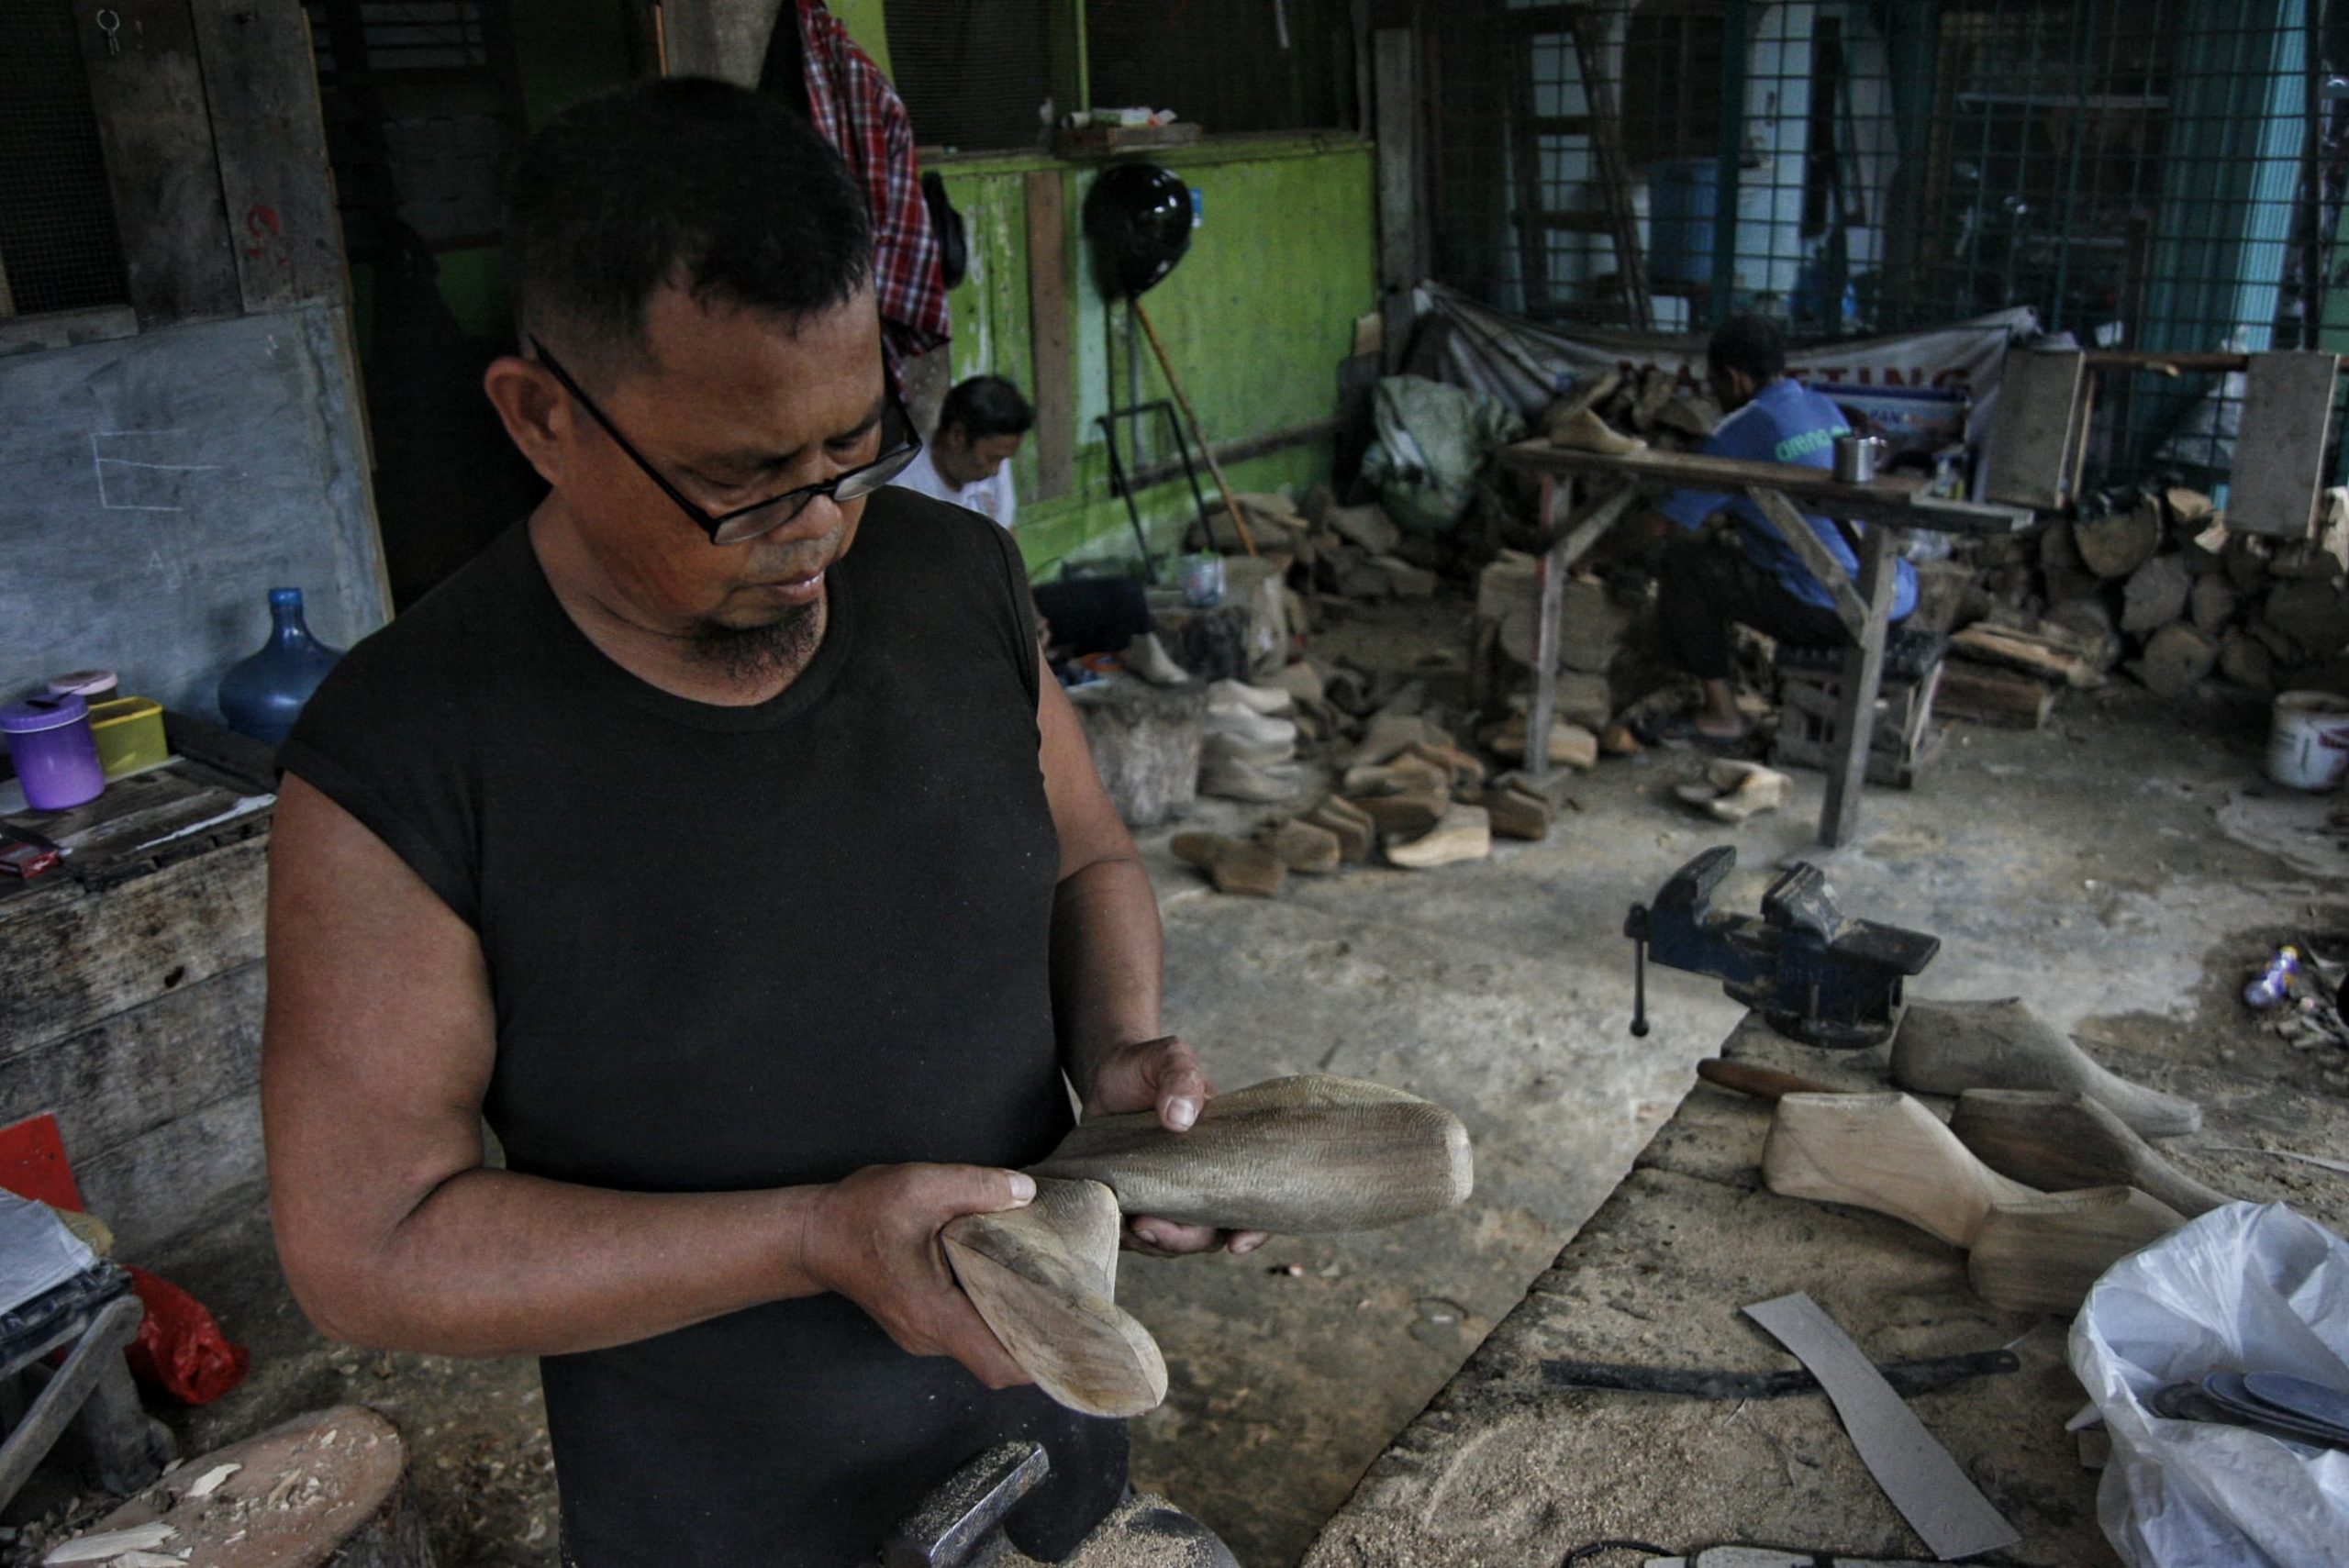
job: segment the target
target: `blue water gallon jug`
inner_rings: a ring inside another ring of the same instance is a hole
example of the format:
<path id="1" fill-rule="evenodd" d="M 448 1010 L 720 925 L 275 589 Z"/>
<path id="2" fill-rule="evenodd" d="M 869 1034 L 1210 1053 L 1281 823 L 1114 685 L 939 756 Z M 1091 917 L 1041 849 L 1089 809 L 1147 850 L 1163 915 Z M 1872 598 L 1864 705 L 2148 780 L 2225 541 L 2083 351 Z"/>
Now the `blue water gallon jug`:
<path id="1" fill-rule="evenodd" d="M 219 684 L 218 705 L 227 725 L 236 731 L 273 745 L 284 739 L 308 699 L 342 653 L 317 639 L 306 624 L 302 590 L 291 587 L 271 588 L 268 597 L 273 626 L 269 639 L 260 651 L 231 667 Z"/>

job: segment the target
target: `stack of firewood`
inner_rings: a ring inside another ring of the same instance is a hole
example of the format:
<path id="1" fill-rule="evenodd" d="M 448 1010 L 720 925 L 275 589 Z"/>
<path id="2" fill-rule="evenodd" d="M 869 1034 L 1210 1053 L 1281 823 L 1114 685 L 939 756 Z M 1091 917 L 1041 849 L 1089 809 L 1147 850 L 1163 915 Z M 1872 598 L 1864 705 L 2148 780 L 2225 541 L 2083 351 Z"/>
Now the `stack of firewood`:
<path id="1" fill-rule="evenodd" d="M 2209 497 L 2194 490 L 2172 488 L 2141 495 L 2110 509 L 2053 523 L 2041 537 L 2038 564 L 2044 606 L 2041 627 L 2062 634 L 2100 670 L 2119 664 L 2146 686 L 2166 696 L 2181 696 L 2211 676 L 2262 694 L 2288 687 L 2341 654 L 2349 637 L 2349 495 L 2327 507 L 2328 524 L 2320 541 L 2282 542 L 2231 531 Z"/>

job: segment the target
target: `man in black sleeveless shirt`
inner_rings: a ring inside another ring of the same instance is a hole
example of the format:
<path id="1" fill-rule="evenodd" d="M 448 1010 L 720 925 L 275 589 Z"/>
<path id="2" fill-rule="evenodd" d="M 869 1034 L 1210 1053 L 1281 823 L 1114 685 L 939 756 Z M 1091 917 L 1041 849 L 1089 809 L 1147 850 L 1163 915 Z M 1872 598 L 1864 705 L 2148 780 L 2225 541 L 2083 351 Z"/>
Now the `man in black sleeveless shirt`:
<path id="1" fill-rule="evenodd" d="M 1071 1084 L 1089 1115 L 1152 1109 L 1181 1131 L 1213 1091 L 1190 1048 L 1162 1031 L 1155 901 L 1057 684 L 1041 677 L 1023 572 L 1000 528 L 883 483 L 907 454 L 884 376 L 863 199 L 812 130 L 767 100 L 707 81 L 640 83 L 572 109 L 536 136 L 516 170 L 507 253 L 526 351 L 492 365 L 485 390 L 551 494 L 521 526 L 341 662 L 287 740 L 272 855 L 264 1098 L 274 1221 L 287 1281 L 324 1332 L 354 1342 L 451 1355 L 540 1356 L 569 1561 L 584 1568 L 852 1563 L 959 1463 L 1008 1435 L 1043 1440 L 1054 1476 L 1014 1521 L 1014 1540 L 1039 1555 L 1064 1554 L 1123 1492 L 1123 1427 L 1072 1415 L 1031 1388 L 952 1282 L 936 1234 L 954 1216 L 1027 1202 L 1032 1163 L 1067 1130 Z M 1129 1245 L 1166 1254 L 1259 1242 L 1146 1218 L 1130 1222 Z M 503 1169 L 484 1157 L 484 1119 L 504 1146 Z"/>

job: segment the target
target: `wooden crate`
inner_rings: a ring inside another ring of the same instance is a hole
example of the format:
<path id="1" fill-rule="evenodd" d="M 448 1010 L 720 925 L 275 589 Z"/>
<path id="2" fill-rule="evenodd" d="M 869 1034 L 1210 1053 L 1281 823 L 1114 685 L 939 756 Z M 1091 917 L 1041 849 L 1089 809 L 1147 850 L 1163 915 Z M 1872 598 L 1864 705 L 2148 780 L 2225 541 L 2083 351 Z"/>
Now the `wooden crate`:
<path id="1" fill-rule="evenodd" d="M 1913 787 L 1916 777 L 1939 753 L 1943 737 L 1930 723 L 1943 666 L 1938 659 L 1917 679 L 1886 678 L 1881 682 L 1865 774 L 1867 783 L 1903 789 Z M 1780 720 L 1771 756 L 1774 764 L 1829 771 L 1840 756 L 1840 681 L 1809 672 L 1782 671 Z"/>

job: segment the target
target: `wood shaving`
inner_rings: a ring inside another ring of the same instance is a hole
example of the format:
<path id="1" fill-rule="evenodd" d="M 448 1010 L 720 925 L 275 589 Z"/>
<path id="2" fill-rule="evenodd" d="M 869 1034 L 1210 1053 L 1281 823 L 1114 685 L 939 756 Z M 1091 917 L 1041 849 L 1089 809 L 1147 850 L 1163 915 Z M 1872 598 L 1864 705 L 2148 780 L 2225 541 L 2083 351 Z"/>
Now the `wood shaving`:
<path id="1" fill-rule="evenodd" d="M 186 1497 L 199 1499 L 208 1496 L 227 1479 L 243 1468 L 239 1462 L 228 1462 L 216 1467 L 206 1472 L 191 1485 L 185 1494 Z"/>
<path id="2" fill-rule="evenodd" d="M 161 1522 L 82 1536 L 53 1548 L 42 1560 L 45 1568 L 59 1564 L 103 1562 L 123 1556 L 127 1552 L 160 1547 L 178 1533 L 174 1527 Z"/>

